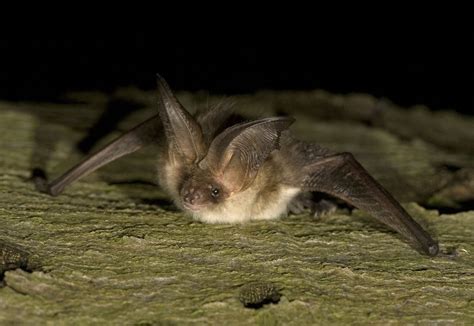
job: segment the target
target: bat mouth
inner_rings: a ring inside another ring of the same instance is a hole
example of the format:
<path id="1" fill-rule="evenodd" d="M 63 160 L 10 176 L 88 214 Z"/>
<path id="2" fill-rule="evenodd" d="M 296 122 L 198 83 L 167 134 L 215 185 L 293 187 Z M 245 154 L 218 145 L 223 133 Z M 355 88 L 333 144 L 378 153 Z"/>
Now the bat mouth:
<path id="1" fill-rule="evenodd" d="M 193 211 L 198 211 L 205 207 L 205 205 L 195 205 L 184 202 L 183 203 L 183 207 L 188 210 Z"/>

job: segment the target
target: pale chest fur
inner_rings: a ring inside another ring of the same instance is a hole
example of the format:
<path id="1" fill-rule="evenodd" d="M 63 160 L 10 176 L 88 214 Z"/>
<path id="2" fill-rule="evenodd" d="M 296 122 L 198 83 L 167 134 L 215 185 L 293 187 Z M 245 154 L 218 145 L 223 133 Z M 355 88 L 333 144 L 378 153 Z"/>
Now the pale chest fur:
<path id="1" fill-rule="evenodd" d="M 302 191 L 298 188 L 280 183 L 278 176 L 282 171 L 279 169 L 274 170 L 274 163 L 267 161 L 266 168 L 258 174 L 256 180 L 250 187 L 243 191 L 233 194 L 217 205 L 210 205 L 197 211 L 187 210 L 183 205 L 179 187 L 183 182 L 183 177 L 187 173 L 183 171 L 183 167 L 172 163 L 171 160 L 165 160 L 159 163 L 159 183 L 170 195 L 173 199 L 176 205 L 186 213 L 201 222 L 214 224 L 223 223 L 231 224 L 242 223 L 253 220 L 264 220 L 275 219 L 287 214 L 289 203 Z"/>
<path id="2" fill-rule="evenodd" d="M 207 223 L 227 223 L 231 224 L 238 223 L 243 223 L 252 220 L 262 220 L 275 219 L 287 214 L 289 202 L 301 191 L 297 188 L 291 187 L 284 185 L 280 185 L 271 193 L 264 196 L 251 188 L 228 198 L 224 204 L 220 205 L 218 209 L 206 210 L 192 213 L 194 219 Z"/>

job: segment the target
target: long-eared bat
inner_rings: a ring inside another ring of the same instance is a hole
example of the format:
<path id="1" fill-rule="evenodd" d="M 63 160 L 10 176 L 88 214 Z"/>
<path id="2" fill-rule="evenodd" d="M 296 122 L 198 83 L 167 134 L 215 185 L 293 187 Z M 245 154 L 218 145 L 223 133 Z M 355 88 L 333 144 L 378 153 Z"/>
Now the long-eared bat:
<path id="1" fill-rule="evenodd" d="M 337 197 L 366 212 L 401 234 L 417 249 L 428 255 L 435 256 L 439 250 L 438 244 L 431 237 L 402 207 L 356 160 L 350 153 L 334 153 L 315 144 L 303 142 L 293 138 L 288 130 L 294 119 L 286 117 L 275 117 L 228 125 L 232 111 L 225 106 L 217 106 L 194 116 L 187 112 L 175 97 L 164 79 L 158 76 L 158 114 L 124 134 L 94 154 L 87 157 L 77 165 L 49 184 L 37 182 L 37 188 L 56 197 L 70 184 L 113 160 L 136 151 L 148 144 L 159 142 L 158 177 L 160 186 L 167 191 L 178 207 L 198 220 L 209 223 L 235 223 L 261 219 L 273 219 L 287 214 L 292 201 L 297 200 L 299 194 L 309 192 L 322 192 Z"/>

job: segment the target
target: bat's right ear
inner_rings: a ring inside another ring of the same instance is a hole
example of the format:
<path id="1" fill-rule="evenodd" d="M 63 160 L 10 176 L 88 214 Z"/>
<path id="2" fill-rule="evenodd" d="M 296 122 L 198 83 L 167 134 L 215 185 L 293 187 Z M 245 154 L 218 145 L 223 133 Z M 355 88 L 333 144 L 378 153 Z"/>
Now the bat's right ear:
<path id="1" fill-rule="evenodd" d="M 238 124 L 226 129 L 215 138 L 212 142 L 205 158 L 200 164 L 201 167 L 207 167 L 222 183 L 230 192 L 238 192 L 246 189 L 254 180 L 260 168 L 273 150 L 279 148 L 279 139 L 282 131 L 286 129 L 293 123 L 294 119 L 283 117 L 281 118 L 268 118 L 246 123 Z"/>
<path id="2" fill-rule="evenodd" d="M 168 144 L 173 152 L 179 154 L 189 163 L 197 162 L 202 159 L 205 154 L 205 145 L 202 133 L 201 128 L 195 120 L 183 107 L 176 98 L 165 80 L 158 74 L 157 79 L 159 114 L 163 124 Z"/>

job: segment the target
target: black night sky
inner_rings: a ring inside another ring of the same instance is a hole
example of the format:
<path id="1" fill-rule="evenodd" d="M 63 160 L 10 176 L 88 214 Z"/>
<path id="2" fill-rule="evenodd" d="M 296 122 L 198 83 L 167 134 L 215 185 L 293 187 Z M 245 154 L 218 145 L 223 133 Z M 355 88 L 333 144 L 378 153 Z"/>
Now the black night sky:
<path id="1" fill-rule="evenodd" d="M 260 42 L 259 46 L 249 46 L 227 40 L 226 44 L 176 42 L 172 45 L 159 39 L 152 33 L 132 33 L 127 35 L 86 38 L 79 33 L 59 35 L 44 34 L 31 37 L 11 37 L 1 42 L 0 89 L 0 98 L 14 100 L 54 101 L 59 99 L 64 92 L 72 90 L 98 90 L 111 92 L 118 87 L 132 85 L 145 89 L 153 89 L 155 82 L 155 73 L 161 73 L 175 90 L 207 90 L 212 94 L 234 94 L 254 92 L 263 89 L 289 89 L 306 90 L 320 88 L 336 93 L 363 92 L 387 98 L 398 104 L 405 106 L 424 104 L 434 109 L 451 109 L 468 114 L 473 112 L 473 69 L 471 50 L 473 39 L 472 34 L 460 33 L 453 29 L 441 34 L 436 31 L 365 35 L 351 34 L 320 33 L 317 37 L 290 41 Z"/>

